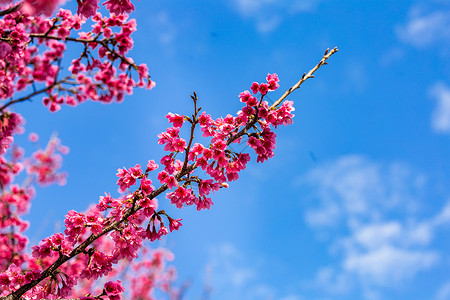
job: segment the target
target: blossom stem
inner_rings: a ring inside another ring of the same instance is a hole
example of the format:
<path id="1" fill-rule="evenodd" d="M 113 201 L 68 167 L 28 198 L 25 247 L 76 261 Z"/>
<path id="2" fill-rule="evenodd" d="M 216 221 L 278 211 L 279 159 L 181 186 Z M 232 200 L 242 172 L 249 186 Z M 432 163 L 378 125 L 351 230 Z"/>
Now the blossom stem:
<path id="1" fill-rule="evenodd" d="M 73 78 L 73 76 L 68 76 L 58 81 L 56 81 L 52 84 L 42 89 L 34 91 L 34 92 L 26 96 L 13 100 L 10 101 L 1 107 L 0 108 L 0 112 L 4 111 L 4 109 L 13 104 L 29 100 L 31 98 L 36 95 L 43 93 L 44 93 L 58 85 L 59 85 L 66 82 L 66 80 Z"/>
<path id="2" fill-rule="evenodd" d="M 125 222 L 131 216 L 142 208 L 141 204 L 135 203 L 125 211 L 121 219 L 113 222 L 104 227 L 100 233 L 96 234 L 92 234 L 67 255 L 60 255 L 57 260 L 42 272 L 39 278 L 28 283 L 22 286 L 17 290 L 6 296 L 0 298 L 0 300 L 18 300 L 28 291 L 34 287 L 46 278 L 52 276 L 58 269 L 63 264 L 79 254 L 86 253 L 88 246 L 101 237 L 110 232 L 117 229 L 121 223 Z M 193 98 L 195 108 L 191 128 L 191 138 L 186 152 L 185 161 L 180 171 L 175 177 L 177 181 L 183 181 L 183 176 L 188 175 L 197 168 L 196 163 L 188 166 L 187 162 L 188 152 L 193 139 L 195 126 L 197 122 L 197 116 L 198 112 L 197 105 L 197 97 L 195 92 Z M 282 97 L 275 102 L 270 108 L 273 108 L 280 104 L 290 93 L 299 88 L 302 83 L 306 80 L 313 77 L 313 73 L 322 66 L 329 57 L 337 51 L 337 47 L 330 51 L 326 51 L 321 61 L 312 69 L 308 73 L 303 75 L 299 82 L 284 93 Z M 256 112 L 253 117 L 237 134 L 230 137 L 226 143 L 227 146 L 237 139 L 245 134 L 258 122 L 260 118 Z M 147 197 L 151 200 L 160 195 L 164 192 L 169 189 L 166 182 L 157 189 L 152 191 Z M 14 102 L 23 101 L 39 93 L 44 91 L 40 90 L 22 99 L 18 99 Z M 0 111 L 12 104 L 11 102 L 0 109 Z M 53 86 L 58 84 L 54 82 Z M 49 86 L 46 90 L 50 88 Z"/>
<path id="3" fill-rule="evenodd" d="M 0 17 L 4 16 L 8 14 L 13 13 L 19 10 L 23 4 L 25 2 L 22 2 L 9 8 L 4 10 L 0 11 Z"/>
<path id="4" fill-rule="evenodd" d="M 305 73 L 297 83 L 289 89 L 277 100 L 270 106 L 270 108 L 274 108 L 278 106 L 286 97 L 301 86 L 303 82 L 310 78 L 314 78 L 313 74 L 322 66 L 326 64 L 326 60 L 330 58 L 331 56 L 332 55 L 338 51 L 338 47 L 334 47 L 330 52 L 329 49 L 326 50 L 324 55 L 319 63 L 307 73 Z"/>

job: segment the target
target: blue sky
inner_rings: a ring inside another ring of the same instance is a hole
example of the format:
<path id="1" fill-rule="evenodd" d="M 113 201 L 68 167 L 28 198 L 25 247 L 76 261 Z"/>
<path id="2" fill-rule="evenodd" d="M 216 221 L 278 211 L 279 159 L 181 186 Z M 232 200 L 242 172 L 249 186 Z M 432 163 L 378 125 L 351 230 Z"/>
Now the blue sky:
<path id="1" fill-rule="evenodd" d="M 170 211 L 171 216 L 184 219 L 182 230 L 168 236 L 163 244 L 175 253 L 180 282 L 192 280 L 186 299 L 200 299 L 204 284 L 212 287 L 211 299 L 349 300 L 376 299 L 450 300 L 450 261 L 448 235 L 450 228 L 450 14 L 450 1 L 433 1 L 239 0 L 219 1 L 144 0 L 135 3 L 138 26 L 133 53 L 136 61 L 147 63 L 157 87 L 151 91 L 137 91 L 121 104 L 105 105 L 86 103 L 76 108 L 66 107 L 51 115 L 37 100 L 16 107 L 27 119 L 27 132 L 39 132 L 44 139 L 57 130 L 62 141 L 72 149 L 63 164 L 69 175 L 67 186 L 40 189 L 28 218 L 33 223 L 29 233 L 33 242 L 60 229 L 64 214 L 71 209 L 83 210 L 105 192 L 117 192 L 115 170 L 162 157 L 156 136 L 169 125 L 164 117 L 167 112 L 191 114 L 189 95 L 196 90 L 202 107 L 215 118 L 240 109 L 237 95 L 255 81 L 263 81 L 268 72 L 276 72 L 281 80 L 281 90 L 270 96 L 274 100 L 317 63 L 326 48 L 337 46 L 340 50 L 316 76 L 291 96 L 296 108 L 293 126 L 280 128 L 275 158 L 263 165 L 253 162 L 237 182 L 217 193 L 210 211 L 170 208 L 166 199 L 159 199 L 162 207 Z"/>

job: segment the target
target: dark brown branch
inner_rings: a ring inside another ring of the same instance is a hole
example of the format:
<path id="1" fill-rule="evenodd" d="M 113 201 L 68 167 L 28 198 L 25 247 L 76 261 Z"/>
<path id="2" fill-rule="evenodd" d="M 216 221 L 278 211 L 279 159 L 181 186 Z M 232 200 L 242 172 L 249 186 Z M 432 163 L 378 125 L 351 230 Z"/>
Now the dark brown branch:
<path id="1" fill-rule="evenodd" d="M 286 91 L 283 95 L 270 106 L 270 109 L 274 109 L 276 107 L 290 94 L 295 90 L 299 88 L 303 82 L 310 78 L 313 78 L 313 73 L 318 70 L 321 66 L 325 64 L 326 60 L 332 55 L 338 51 L 337 47 L 336 47 L 329 52 L 328 51 L 329 49 L 326 50 L 325 54 L 319 63 L 312 69 L 308 73 L 303 75 L 301 79 L 293 86 Z M 227 142 L 227 146 L 247 133 L 247 131 L 251 129 L 257 122 L 259 118 L 255 115 L 251 121 L 242 129 L 236 134 L 229 138 Z"/>
<path id="2" fill-rule="evenodd" d="M 101 45 L 105 47 L 108 51 L 112 53 L 119 58 L 124 62 L 131 66 L 136 70 L 138 70 L 138 66 L 130 61 L 124 56 L 118 53 L 113 49 L 109 47 L 108 42 L 112 39 L 109 39 L 97 40 L 98 36 L 96 38 L 92 39 L 84 39 L 69 37 L 64 38 L 64 39 L 57 36 L 48 35 L 46 32 L 45 34 L 39 33 L 31 33 L 29 37 L 36 38 L 52 39 L 56 40 L 67 41 L 79 42 L 85 44 L 92 43 L 96 43 Z"/>
<path id="3" fill-rule="evenodd" d="M 19 10 L 23 4 L 23 2 L 22 2 L 18 4 L 2 11 L 0 11 L 0 17 L 4 16 L 8 14 L 13 13 Z"/>
<path id="4" fill-rule="evenodd" d="M 47 92 L 49 90 L 60 84 L 65 82 L 65 80 L 72 78 L 72 76 L 68 76 L 63 79 L 58 81 L 57 81 L 50 85 L 42 89 L 36 91 L 26 96 L 13 100 L 11 100 L 0 108 L 0 112 L 4 111 L 7 107 L 13 104 L 29 100 L 31 98 L 36 95 Z"/>
<path id="5" fill-rule="evenodd" d="M 68 256 L 61 255 L 55 262 L 42 272 L 40 277 L 21 287 L 16 291 L 4 297 L 1 297 L 0 300 L 19 300 L 21 296 L 38 284 L 46 278 L 51 276 L 59 267 L 69 260 L 81 253 L 86 253 L 86 248 L 96 240 L 109 232 L 117 229 L 120 224 L 128 220 L 128 218 L 142 208 L 138 203 L 129 208 L 124 214 L 121 220 L 112 222 L 103 229 L 102 232 L 96 235 L 92 234 L 83 242 L 73 250 L 71 252 Z M 314 77 L 311 75 L 319 68 L 324 65 L 326 60 L 333 54 L 338 51 L 336 47 L 328 53 L 328 48 L 320 62 L 312 69 L 308 73 L 303 75 L 299 82 L 284 93 L 285 94 L 270 107 L 273 108 L 280 104 L 291 92 L 300 87 L 300 86 L 306 79 Z M 246 124 L 247 125 L 235 135 L 229 138 L 226 144 L 228 145 L 243 135 L 256 124 L 259 119 L 256 112 L 252 120 Z M 185 163 L 179 173 L 174 177 L 179 180 L 197 168 L 195 163 L 189 166 Z M 148 197 L 149 199 L 153 199 L 163 193 L 168 189 L 167 184 L 164 184 L 152 192 Z M 194 117 L 193 124 L 195 124 L 195 115 Z M 196 106 L 194 111 L 197 111 Z"/>
<path id="6" fill-rule="evenodd" d="M 303 74 L 302 78 L 293 86 L 289 89 L 273 104 L 272 104 L 270 108 L 274 108 L 280 104 L 285 98 L 295 90 L 299 88 L 303 82 L 310 78 L 311 78 L 315 77 L 313 75 L 321 66 L 326 64 L 326 60 L 332 56 L 330 55 L 332 55 L 338 51 L 338 47 L 334 47 L 330 52 L 329 49 L 326 50 L 324 55 L 320 62 L 312 69 L 307 73 Z"/>
<path id="7" fill-rule="evenodd" d="M 199 110 L 197 108 L 197 102 L 198 98 L 196 93 L 194 92 L 192 96 L 191 97 L 194 103 L 194 113 L 192 116 L 191 124 L 190 139 L 186 149 L 185 155 L 185 159 L 183 165 L 182 170 L 185 169 L 188 163 L 188 159 L 189 153 L 194 137 L 194 133 L 196 125 L 198 122 L 198 114 Z"/>
<path id="8" fill-rule="evenodd" d="M 30 36 L 32 38 L 39 38 L 50 39 L 67 41 L 71 41 L 85 43 L 92 43 L 92 42 L 96 43 L 100 43 L 103 41 L 99 41 L 94 39 L 84 39 L 68 37 L 64 38 L 64 39 L 57 36 L 48 35 L 48 33 L 30 33 L 29 37 Z"/>

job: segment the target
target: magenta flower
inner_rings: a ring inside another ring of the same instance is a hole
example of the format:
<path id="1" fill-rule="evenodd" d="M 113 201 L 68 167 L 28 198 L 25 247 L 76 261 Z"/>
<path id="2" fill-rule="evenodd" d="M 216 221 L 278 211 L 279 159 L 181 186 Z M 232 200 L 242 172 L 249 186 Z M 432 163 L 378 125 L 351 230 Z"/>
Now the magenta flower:
<path id="1" fill-rule="evenodd" d="M 251 96 L 250 92 L 247 90 L 245 91 L 240 93 L 239 95 L 240 101 L 246 103 Z"/>
<path id="2" fill-rule="evenodd" d="M 124 289 L 121 283 L 121 280 L 114 281 L 116 282 L 110 281 L 105 283 L 104 288 L 105 291 L 110 300 L 120 300 L 121 298 L 121 293 L 124 292 Z"/>
<path id="3" fill-rule="evenodd" d="M 265 83 L 261 83 L 263 84 L 260 84 L 259 89 L 258 89 L 261 94 L 262 95 L 266 95 L 269 90 L 269 85 Z"/>
<path id="4" fill-rule="evenodd" d="M 155 170 L 159 167 L 155 162 L 154 160 L 149 160 L 147 166 L 146 172 L 149 172 Z"/>
<path id="5" fill-rule="evenodd" d="M 107 9 L 112 13 L 119 15 L 125 13 L 131 13 L 131 11 L 134 11 L 134 5 L 128 0 L 109 0 L 105 2 L 104 1 L 103 5 L 106 5 Z"/>
<path id="6" fill-rule="evenodd" d="M 182 127 L 184 120 L 184 116 L 178 114 L 168 113 L 166 116 L 170 123 L 173 123 L 173 126 L 178 128 L 181 127 Z"/>
<path id="7" fill-rule="evenodd" d="M 169 228 L 171 233 L 174 230 L 179 230 L 179 229 L 182 225 L 180 221 L 183 219 L 173 219 L 169 217 Z"/>
<path id="8" fill-rule="evenodd" d="M 78 5 L 77 14 L 81 15 L 87 18 L 94 16 L 97 11 L 98 7 L 99 8 L 98 4 L 99 0 L 88 0 L 80 1 L 82 0 L 77 0 Z"/>
<path id="9" fill-rule="evenodd" d="M 151 187 L 152 182 L 151 180 L 143 178 L 141 181 L 141 191 L 142 191 L 144 195 L 149 195 L 153 190 L 152 185 Z"/>
<path id="10" fill-rule="evenodd" d="M 251 89 L 254 95 L 255 94 L 258 92 L 259 88 L 259 84 L 257 82 L 253 82 L 252 86 L 251 84 Z"/>
<path id="11" fill-rule="evenodd" d="M 269 72 L 266 78 L 267 82 L 273 81 L 275 82 L 279 82 L 279 80 L 277 74 L 275 73 L 271 74 Z"/>

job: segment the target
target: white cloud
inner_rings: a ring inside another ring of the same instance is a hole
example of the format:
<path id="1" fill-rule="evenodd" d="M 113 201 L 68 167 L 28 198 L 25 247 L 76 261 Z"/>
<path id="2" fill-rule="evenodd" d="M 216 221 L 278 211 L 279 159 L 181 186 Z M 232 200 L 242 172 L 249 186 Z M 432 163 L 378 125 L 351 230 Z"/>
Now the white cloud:
<path id="1" fill-rule="evenodd" d="M 398 239 L 402 235 L 402 230 L 401 225 L 397 222 L 389 222 L 382 224 L 371 224 L 362 228 L 357 230 L 354 236 L 355 241 L 367 248 L 377 248 L 381 245 L 389 244 L 393 241 Z"/>
<path id="2" fill-rule="evenodd" d="M 444 208 L 442 210 L 432 221 L 432 222 L 434 226 L 438 226 L 443 224 L 450 223 L 450 202 L 448 202 Z"/>
<path id="3" fill-rule="evenodd" d="M 318 227 L 325 226 L 331 227 L 337 223 L 337 220 L 340 216 L 340 209 L 335 203 L 330 203 L 330 204 L 320 209 L 310 210 L 305 213 L 306 220 L 310 225 Z"/>
<path id="4" fill-rule="evenodd" d="M 352 275 L 356 275 L 361 283 L 369 287 L 395 285 L 409 279 L 414 277 L 416 274 L 433 266 L 437 263 L 440 257 L 438 253 L 429 246 L 433 238 L 433 219 L 406 225 L 401 220 L 377 222 L 379 223 L 368 222 L 351 229 L 349 235 L 336 241 L 336 243 L 340 248 L 342 256 L 342 268 L 344 272 Z"/>
<path id="5" fill-rule="evenodd" d="M 381 66 L 385 67 L 389 66 L 394 62 L 401 60 L 403 58 L 404 58 L 405 53 L 404 49 L 400 48 L 390 48 L 392 49 L 387 49 L 382 55 L 380 58 L 380 62 Z"/>
<path id="6" fill-rule="evenodd" d="M 442 285 L 438 291 L 436 296 L 436 300 L 450 300 L 450 280 Z"/>
<path id="7" fill-rule="evenodd" d="M 270 6 L 277 2 L 276 0 L 238 0 L 234 1 L 240 13 L 246 16 L 250 16 L 255 14 L 265 7 Z"/>
<path id="8" fill-rule="evenodd" d="M 450 12 L 440 10 L 429 13 L 424 13 L 417 9 L 412 9 L 409 19 L 406 24 L 397 28 L 396 32 L 399 39 L 406 43 L 419 47 L 429 46 L 439 42 L 443 42 L 448 43 L 450 40 Z"/>
<path id="9" fill-rule="evenodd" d="M 318 199 L 319 206 L 306 211 L 306 220 L 310 225 L 333 226 L 343 221 L 363 219 L 376 220 L 381 215 L 383 210 L 392 208 L 402 204 L 402 209 L 414 210 L 417 205 L 417 196 L 423 194 L 422 189 L 426 181 L 426 176 L 412 172 L 406 165 L 399 163 L 384 164 L 375 163 L 360 155 L 345 156 L 330 164 L 324 165 L 311 171 L 300 182 L 311 184 L 317 188 L 314 198 Z"/>
<path id="10" fill-rule="evenodd" d="M 439 259 L 439 255 L 433 251 L 425 251 L 409 250 L 386 245 L 382 247 L 378 247 L 367 252 L 354 254 L 350 255 L 344 260 L 343 265 L 344 270 L 355 273 L 364 281 L 379 285 L 391 285 L 412 277 L 418 272 L 429 268 L 435 264 Z"/>
<path id="11" fill-rule="evenodd" d="M 403 285 L 405 281 L 412 280 L 418 273 L 426 271 L 436 266 L 441 257 L 440 253 L 432 247 L 433 240 L 439 227 L 450 223 L 450 202 L 432 217 L 419 218 L 417 209 L 426 191 L 426 177 L 402 163 L 378 163 L 358 155 L 350 155 L 315 168 L 302 178 L 301 182 L 316 186 L 312 198 L 319 206 L 306 209 L 305 221 L 320 234 L 324 232 L 332 232 L 328 246 L 331 254 L 335 259 L 334 263 L 317 271 L 315 284 L 320 287 L 327 286 L 327 294 L 343 293 L 358 286 L 366 299 L 382 298 L 382 289 Z"/>
<path id="12" fill-rule="evenodd" d="M 294 295 L 288 295 L 284 297 L 279 300 L 302 300 L 303 298 L 298 297 L 300 296 Z"/>
<path id="13" fill-rule="evenodd" d="M 432 115 L 431 125 L 433 130 L 440 133 L 450 133 L 450 90 L 445 84 L 439 83 L 435 85 L 430 89 L 430 94 L 436 101 L 436 105 Z"/>
<path id="14" fill-rule="evenodd" d="M 263 33 L 267 33 L 273 31 L 280 25 L 281 21 L 281 17 L 277 16 L 274 16 L 265 20 L 258 20 L 257 24 L 257 28 L 259 32 Z"/>
<path id="15" fill-rule="evenodd" d="M 257 30 L 262 33 L 267 33 L 275 30 L 281 23 L 283 19 L 287 15 L 295 14 L 314 11 L 322 0 L 234 0 L 230 3 L 242 17 L 254 19 Z"/>
<path id="16" fill-rule="evenodd" d="M 246 299 L 250 300 L 257 299 L 274 299 L 297 300 L 303 299 L 300 295 L 288 294 L 283 293 L 280 287 L 273 286 L 271 282 L 267 283 L 260 277 L 268 272 L 268 268 L 265 264 L 265 261 L 272 258 L 263 258 L 250 257 L 234 245 L 230 243 L 222 243 L 224 244 L 214 246 L 209 249 L 209 262 L 207 265 L 209 272 L 209 281 L 211 289 L 211 299 Z"/>
<path id="17" fill-rule="evenodd" d="M 212 248 L 210 252 L 211 260 L 209 264 L 212 268 L 212 272 L 218 275 L 214 280 L 219 286 L 226 286 L 230 284 L 235 288 L 242 287 L 246 285 L 256 277 L 256 272 L 251 268 L 247 266 L 243 263 L 244 259 L 238 249 L 233 244 L 224 244 L 217 247 Z"/>
<path id="18" fill-rule="evenodd" d="M 250 258 L 233 244 L 229 243 L 225 243 L 220 245 L 214 246 L 209 249 L 209 259 L 208 268 L 210 272 L 211 297 L 221 299 L 280 299 L 275 295 L 281 291 L 261 280 L 261 276 L 267 269 L 254 257 Z M 301 299 L 299 297 L 292 299 Z"/>
<path id="19" fill-rule="evenodd" d="M 336 270 L 330 267 L 325 267 L 318 270 L 316 277 L 313 284 L 319 289 L 326 287 L 327 293 L 334 294 L 344 294 L 348 292 L 352 287 L 353 283 L 347 274 L 340 272 L 336 272 Z"/>
<path id="20" fill-rule="evenodd" d="M 177 37 L 178 33 L 175 23 L 167 12 L 161 11 L 151 18 L 148 18 L 147 22 L 150 30 L 157 36 L 161 44 L 166 45 L 170 45 L 174 42 Z"/>

